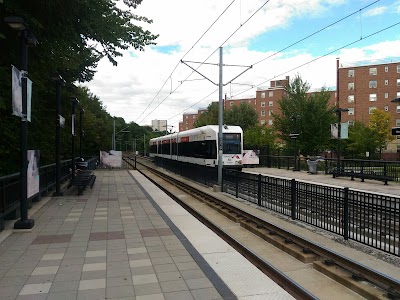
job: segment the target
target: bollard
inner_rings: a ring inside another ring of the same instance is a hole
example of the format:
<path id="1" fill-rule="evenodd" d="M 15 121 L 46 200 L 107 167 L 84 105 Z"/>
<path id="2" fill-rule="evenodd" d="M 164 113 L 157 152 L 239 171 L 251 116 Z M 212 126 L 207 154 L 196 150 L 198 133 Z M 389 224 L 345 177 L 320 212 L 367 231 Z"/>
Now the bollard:
<path id="1" fill-rule="evenodd" d="M 296 189 L 296 181 L 297 180 L 293 179 L 291 181 L 291 217 L 294 221 L 296 218 L 296 196 L 297 198 Z"/>
<path id="2" fill-rule="evenodd" d="M 343 235 L 345 240 L 348 240 L 349 236 L 349 229 L 348 231 L 349 225 L 349 213 L 348 194 L 348 187 L 345 187 L 344 190 L 344 203 L 343 222 Z"/>

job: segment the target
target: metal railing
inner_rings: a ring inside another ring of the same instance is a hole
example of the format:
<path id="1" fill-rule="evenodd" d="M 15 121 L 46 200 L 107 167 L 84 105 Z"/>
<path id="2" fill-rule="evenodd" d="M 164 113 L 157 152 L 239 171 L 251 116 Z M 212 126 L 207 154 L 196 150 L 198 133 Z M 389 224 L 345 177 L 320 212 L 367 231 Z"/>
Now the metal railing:
<path id="1" fill-rule="evenodd" d="M 20 173 L 15 173 L 7 176 L 0 177 L 0 231 L 4 229 L 4 219 L 8 218 L 13 219 L 18 218 L 19 214 L 20 196 Z M 39 172 L 39 193 L 28 199 L 29 206 L 31 202 L 39 201 L 42 195 L 55 186 L 56 182 L 56 163 L 40 167 Z M 68 179 L 71 173 L 71 159 L 60 162 L 61 173 L 60 181 L 64 181 Z M 92 157 L 87 160 L 88 164 L 88 169 L 96 169 L 98 162 L 98 157 Z"/>
<path id="2" fill-rule="evenodd" d="M 286 179 L 240 172 L 232 170 L 224 170 L 223 183 L 223 191 L 282 214 L 314 226 L 342 236 L 346 239 L 350 239 L 389 253 L 400 256 L 400 216 L 400 198 L 391 196 L 359 191 L 304 182 L 293 179 Z"/>
<path id="3" fill-rule="evenodd" d="M 340 159 L 340 172 L 344 174 L 349 173 L 368 175 L 368 178 L 373 179 L 375 177 L 380 180 L 384 177 L 392 181 L 400 181 L 400 161 L 373 160 L 351 159 Z M 295 162 L 293 156 L 281 156 L 261 155 L 259 158 L 259 163 L 258 167 L 266 167 L 284 169 L 293 169 Z M 317 169 L 324 172 L 326 174 L 332 174 L 337 171 L 337 159 L 333 158 L 318 158 L 319 162 L 317 164 Z M 302 157 L 298 159 L 298 169 L 302 171 L 308 171 L 307 158 Z M 336 175 L 340 177 L 340 174 Z"/>

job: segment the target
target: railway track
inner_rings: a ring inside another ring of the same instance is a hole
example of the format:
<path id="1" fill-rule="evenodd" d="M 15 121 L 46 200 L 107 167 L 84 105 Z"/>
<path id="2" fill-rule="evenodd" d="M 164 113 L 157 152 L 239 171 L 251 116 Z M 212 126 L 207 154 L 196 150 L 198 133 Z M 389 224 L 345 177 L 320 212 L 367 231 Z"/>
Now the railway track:
<path id="1" fill-rule="evenodd" d="M 177 177 L 157 169 L 148 161 L 142 161 L 136 165 L 138 170 L 172 197 L 206 225 L 214 231 L 262 271 L 297 299 L 400 299 L 400 282 L 396 279 L 381 273 L 302 237 L 265 221 L 237 205 L 223 201 L 207 188 L 200 187 L 196 184 L 184 181 Z M 181 192 L 177 193 L 176 189 L 184 191 L 186 195 L 180 198 Z M 316 281 L 327 287 L 321 288 Z M 227 220 L 230 220 L 231 224 L 227 224 Z"/>

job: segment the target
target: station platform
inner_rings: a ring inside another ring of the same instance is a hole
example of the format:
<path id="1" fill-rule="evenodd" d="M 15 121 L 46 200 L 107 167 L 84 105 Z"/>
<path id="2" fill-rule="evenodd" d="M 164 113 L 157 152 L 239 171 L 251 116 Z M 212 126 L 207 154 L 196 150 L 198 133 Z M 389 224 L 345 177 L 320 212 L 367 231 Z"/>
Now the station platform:
<path id="1" fill-rule="evenodd" d="M 390 182 L 386 185 L 381 181 L 365 179 L 364 182 L 357 178 L 353 180 L 349 177 L 339 177 L 333 178 L 333 176 L 320 171 L 316 174 L 312 174 L 304 171 L 296 171 L 284 169 L 272 168 L 263 168 L 244 168 L 243 172 L 267 175 L 277 177 L 287 178 L 300 180 L 308 182 L 340 187 L 347 187 L 352 189 L 394 196 L 400 196 L 400 182 Z"/>
<path id="2" fill-rule="evenodd" d="M 60 197 L 44 198 L 29 211 L 29 217 L 35 219 L 35 227 L 29 232 L 15 232 L 11 229 L 14 222 L 8 222 L 6 230 L 0 233 L 0 299 L 31 299 L 132 299 L 136 300 L 181 299 L 241 299 L 245 300 L 268 299 L 293 299 L 290 295 L 255 267 L 234 249 L 187 212 L 137 171 L 117 170 L 95 170 L 97 178 L 92 190 L 88 189 L 80 196 L 70 193 Z"/>

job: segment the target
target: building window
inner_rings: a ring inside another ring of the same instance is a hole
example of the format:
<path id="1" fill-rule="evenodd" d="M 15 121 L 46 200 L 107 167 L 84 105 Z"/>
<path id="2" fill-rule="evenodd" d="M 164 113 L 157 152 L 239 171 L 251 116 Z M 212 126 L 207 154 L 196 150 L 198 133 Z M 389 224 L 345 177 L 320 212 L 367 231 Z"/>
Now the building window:
<path id="1" fill-rule="evenodd" d="M 400 119 L 396 119 L 396 127 L 400 126 Z"/>
<path id="2" fill-rule="evenodd" d="M 234 104 L 234 102 L 230 102 L 230 103 L 231 108 Z"/>
<path id="3" fill-rule="evenodd" d="M 397 105 L 396 108 L 396 113 L 400 113 L 400 105 Z"/>
<path id="4" fill-rule="evenodd" d="M 265 116 L 265 111 L 263 109 L 261 112 L 261 116 Z"/>
<path id="5" fill-rule="evenodd" d="M 354 83 L 348 83 L 348 90 L 354 90 Z"/>
<path id="6" fill-rule="evenodd" d="M 349 126 L 353 126 L 354 125 L 354 121 L 353 120 L 349 120 L 348 123 Z"/>
<path id="7" fill-rule="evenodd" d="M 353 103 L 354 101 L 355 96 L 353 95 L 348 95 L 348 103 Z"/>
<path id="8" fill-rule="evenodd" d="M 273 101 L 269 101 L 269 106 L 272 107 L 273 105 Z"/>
<path id="9" fill-rule="evenodd" d="M 261 98 L 265 98 L 265 92 L 261 92 Z"/>
<path id="10" fill-rule="evenodd" d="M 272 120 L 268 120 L 268 124 L 271 125 L 273 124 L 273 121 Z"/>
<path id="11" fill-rule="evenodd" d="M 271 91 L 270 90 L 269 95 L 270 98 L 273 97 L 273 91 Z"/>
<path id="12" fill-rule="evenodd" d="M 269 110 L 268 115 L 271 116 L 272 116 L 273 112 L 272 110 Z"/>
<path id="13" fill-rule="evenodd" d="M 261 120 L 260 123 L 261 125 L 265 125 L 265 120 Z"/>
<path id="14" fill-rule="evenodd" d="M 385 72 L 388 72 L 388 66 L 385 66 Z"/>
<path id="15" fill-rule="evenodd" d="M 397 65 L 397 73 L 400 73 L 400 65 Z"/>
<path id="16" fill-rule="evenodd" d="M 400 79 L 397 79 L 397 86 L 400 86 Z"/>
<path id="17" fill-rule="evenodd" d="M 369 94 L 369 101 L 376 101 L 377 99 L 377 94 Z"/>
<path id="18" fill-rule="evenodd" d="M 261 103 L 261 107 L 265 107 L 265 101 L 264 101 L 262 102 Z"/>
<path id="19" fill-rule="evenodd" d="M 185 118 L 188 119 L 188 115 L 186 115 Z"/>
<path id="20" fill-rule="evenodd" d="M 369 74 L 372 75 L 377 75 L 377 68 L 376 67 L 374 68 L 369 68 Z"/>
<path id="21" fill-rule="evenodd" d="M 354 70 L 348 70 L 348 77 L 354 77 Z"/>
<path id="22" fill-rule="evenodd" d="M 241 104 L 244 104 L 245 103 L 243 99 L 241 102 Z"/>
<path id="23" fill-rule="evenodd" d="M 377 81 L 375 80 L 371 81 L 369 83 L 369 88 L 376 88 L 377 86 Z"/>
<path id="24" fill-rule="evenodd" d="M 389 111 L 389 107 L 390 106 L 386 105 L 385 104 L 384 109 L 386 112 Z"/>
<path id="25" fill-rule="evenodd" d="M 388 80 L 385 80 L 385 85 L 388 85 Z"/>
<path id="26" fill-rule="evenodd" d="M 400 92 L 397 92 L 396 97 L 399 98 L 400 98 Z"/>
<path id="27" fill-rule="evenodd" d="M 348 115 L 354 115 L 354 108 L 348 108 Z"/>
<path id="28" fill-rule="evenodd" d="M 385 93 L 384 96 L 386 98 L 388 98 L 388 93 Z"/>
<path id="29" fill-rule="evenodd" d="M 186 121 L 186 125 L 188 125 L 188 121 Z"/>
<path id="30" fill-rule="evenodd" d="M 369 107 L 369 114 L 372 114 L 375 109 L 376 111 L 376 107 Z"/>

